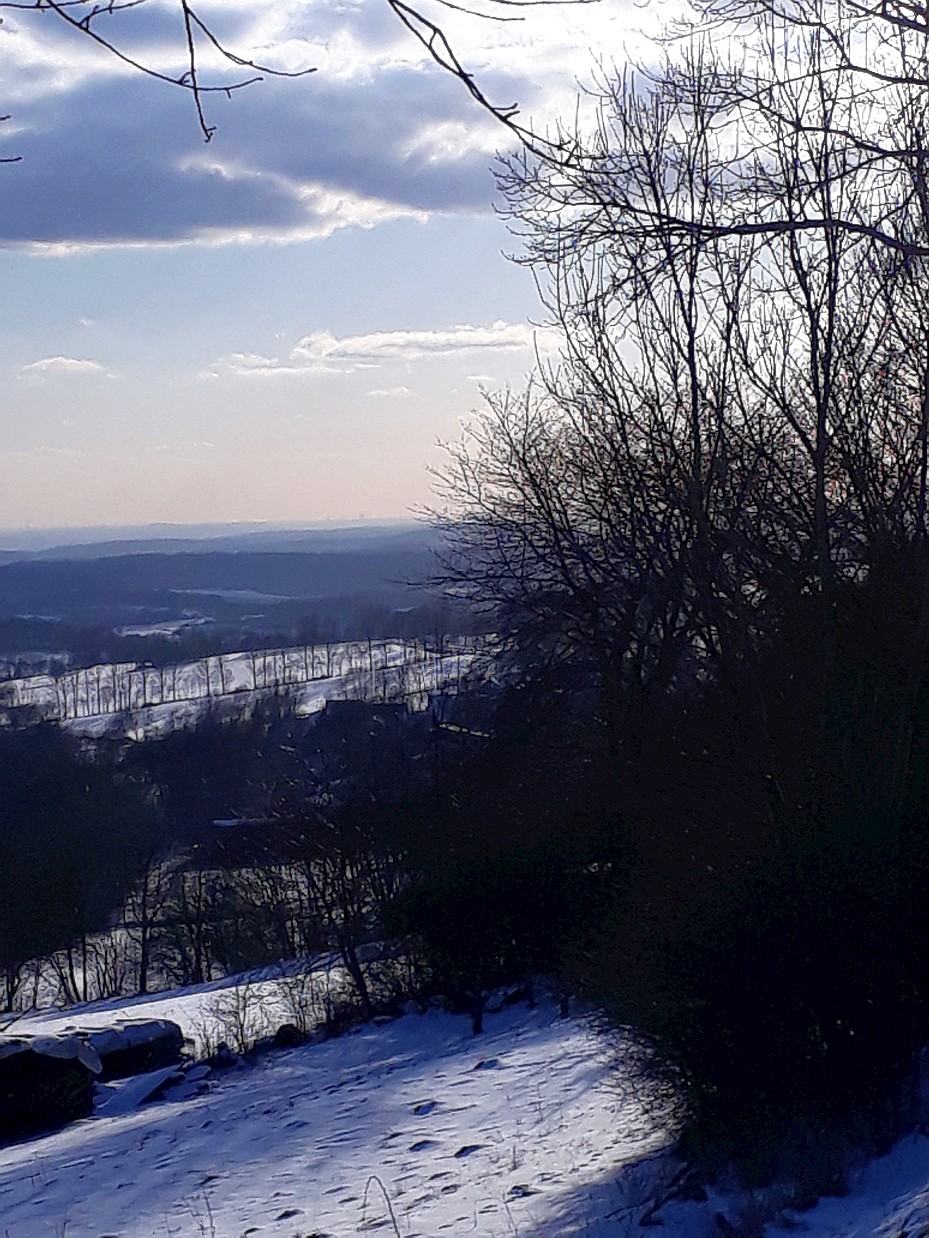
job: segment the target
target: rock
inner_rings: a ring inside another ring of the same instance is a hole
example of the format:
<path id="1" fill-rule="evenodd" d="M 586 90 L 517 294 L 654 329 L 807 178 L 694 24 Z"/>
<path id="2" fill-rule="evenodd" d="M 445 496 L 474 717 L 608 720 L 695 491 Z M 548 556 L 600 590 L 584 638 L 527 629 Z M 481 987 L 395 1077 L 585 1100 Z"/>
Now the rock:
<path id="1" fill-rule="evenodd" d="M 414 1015 L 421 1013 L 421 1008 L 418 1002 L 409 999 L 400 1004 L 400 1013 L 404 1016 Z"/>
<path id="2" fill-rule="evenodd" d="M 41 1037 L 39 1047 L 24 1039 L 4 1040 L 0 1045 L 0 1140 L 9 1141 L 55 1129 L 72 1121 L 89 1115 L 93 1108 L 95 1073 L 87 1063 L 87 1055 L 81 1043 L 74 1038 L 66 1045 L 50 1037 Z"/>
<path id="3" fill-rule="evenodd" d="M 84 1064 L 91 1073 L 102 1077 L 102 1063 L 98 1052 L 78 1034 L 67 1034 L 58 1036 L 29 1036 L 27 1043 L 35 1052 L 49 1056 L 64 1059 L 76 1058 Z"/>
<path id="4" fill-rule="evenodd" d="M 484 1009 L 487 1013 L 494 1014 L 498 1013 L 503 1009 L 505 1002 L 505 993 L 501 990 L 497 990 L 489 994 L 484 1004 Z"/>
<path id="5" fill-rule="evenodd" d="M 83 1039 L 98 1055 L 102 1065 L 101 1080 L 107 1081 L 145 1073 L 176 1065 L 181 1061 L 183 1046 L 183 1035 L 179 1026 L 167 1020 L 116 1020 L 110 1028 L 99 1029 L 74 1027 L 74 1033 Z"/>
<path id="6" fill-rule="evenodd" d="M 240 1062 L 239 1057 L 223 1042 L 218 1047 L 216 1053 L 206 1059 L 206 1063 L 214 1070 L 225 1070 L 238 1066 Z"/>

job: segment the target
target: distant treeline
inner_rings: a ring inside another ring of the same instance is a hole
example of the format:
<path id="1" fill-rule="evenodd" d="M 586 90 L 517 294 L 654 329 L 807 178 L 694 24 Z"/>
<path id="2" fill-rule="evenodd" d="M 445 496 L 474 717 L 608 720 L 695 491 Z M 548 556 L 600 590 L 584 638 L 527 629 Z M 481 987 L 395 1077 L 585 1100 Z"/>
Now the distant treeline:
<path id="1" fill-rule="evenodd" d="M 38 673 L 59 674 L 67 670 L 111 662 L 139 662 L 164 667 L 240 650 L 245 644 L 256 650 L 279 648 L 293 644 L 319 644 L 362 639 L 405 638 L 435 638 L 445 633 L 474 631 L 478 623 L 467 608 L 438 600 L 417 598 L 416 604 L 400 609 L 354 596 L 348 599 L 331 599 L 319 604 L 291 603 L 292 623 L 285 623 L 286 616 L 273 612 L 267 619 L 255 617 L 217 622 L 195 623 L 173 635 L 120 635 L 111 627 L 77 625 L 68 621 L 39 617 L 0 618 L 0 678 L 19 678 Z M 160 618 L 178 618 L 179 609 Z"/>

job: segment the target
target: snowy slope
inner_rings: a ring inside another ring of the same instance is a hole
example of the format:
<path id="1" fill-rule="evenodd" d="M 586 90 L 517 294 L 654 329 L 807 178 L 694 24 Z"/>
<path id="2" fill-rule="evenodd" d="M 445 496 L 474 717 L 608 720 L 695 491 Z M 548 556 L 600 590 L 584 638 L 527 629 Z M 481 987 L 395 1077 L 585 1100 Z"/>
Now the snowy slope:
<path id="1" fill-rule="evenodd" d="M 327 993 L 336 999 L 351 985 L 335 955 L 318 955 L 312 960 L 270 967 L 205 983 L 134 997 L 121 996 L 65 1008 L 52 1007 L 28 1012 L 9 1025 L 10 1034 L 61 1035 L 79 1027 L 83 1030 L 109 1027 L 121 1019 L 140 1020 L 168 1020 L 178 1025 L 196 1056 L 207 1056 L 221 1039 L 230 1039 L 223 1025 L 235 1007 L 249 1034 L 249 1041 L 274 1033 L 284 1022 L 294 1022 L 294 1012 L 284 992 L 288 976 L 301 974 L 306 967 L 307 993 L 311 985 L 321 1000 Z"/>
<path id="2" fill-rule="evenodd" d="M 0 685 L 0 708 L 33 709 L 36 719 L 59 721 L 78 734 L 98 736 L 115 727 L 150 736 L 194 723 L 208 711 L 223 704 L 239 714 L 251 712 L 257 700 L 280 690 L 294 698 L 298 714 L 320 710 L 327 700 L 376 699 L 406 700 L 412 708 L 426 708 L 429 693 L 455 687 L 474 659 L 480 639 L 463 637 L 450 642 L 444 651 L 428 648 L 419 640 L 361 640 L 274 650 L 244 651 L 213 655 L 191 662 L 164 667 L 142 666 L 136 663 L 103 664 L 65 672 L 5 680 Z"/>
<path id="3" fill-rule="evenodd" d="M 147 1238 L 152 1235 L 284 1236 L 341 1238 L 358 1233 L 491 1238 L 623 1238 L 644 1233 L 638 1223 L 676 1171 L 666 1119 L 630 1066 L 623 1069 L 622 1042 L 603 1039 L 587 1018 L 560 1020 L 550 1000 L 531 1010 L 518 1006 L 486 1017 L 484 1035 L 473 1037 L 468 1018 L 436 1012 L 407 1016 L 384 1026 L 367 1025 L 339 1039 L 267 1055 L 240 1069 L 210 1076 L 207 1092 L 183 1101 L 153 1103 L 125 1113 L 122 1105 L 51 1135 L 0 1150 L 0 1234 L 15 1238 Z M 929 1139 L 913 1135 L 864 1170 L 851 1194 L 784 1217 L 792 1231 L 814 1238 L 918 1238 L 929 1234 Z M 190 1035 L 207 1022 L 210 1004 L 224 988 L 220 984 L 27 1019 L 22 1026 L 34 1032 L 59 1031 L 70 1023 L 100 1027 L 119 1017 L 174 1017 Z M 788 1231 L 770 1222 L 762 1231 L 753 1200 L 711 1190 L 708 1202 L 667 1204 L 656 1217 L 665 1238 L 717 1238 L 724 1233 L 773 1238 Z M 257 982 L 273 1023 L 274 981 Z"/>
<path id="4" fill-rule="evenodd" d="M 851 1193 L 844 1198 L 824 1199 L 808 1212 L 786 1214 L 793 1230 L 810 1238 L 925 1238 L 929 1233 L 929 1138 L 921 1135 L 911 1135 L 900 1142 L 887 1156 L 872 1162 L 865 1168 Z M 768 1232 L 772 1236 L 785 1231 L 771 1227 Z"/>
<path id="5" fill-rule="evenodd" d="M 401 1235 L 618 1235 L 641 1213 L 668 1137 L 630 1088 L 618 1088 L 608 1069 L 606 1046 L 585 1021 L 557 1020 L 550 1002 L 533 1011 L 517 1007 L 488 1018 L 486 1034 L 473 1038 L 467 1019 L 436 1012 L 411 1015 L 382 1027 L 366 1026 L 341 1039 L 267 1056 L 251 1066 L 215 1078 L 208 1093 L 183 1102 L 152 1104 L 123 1116 L 91 1118 L 50 1136 L 0 1150 L 0 1230 L 16 1238 L 87 1235 L 289 1235 L 341 1235 L 378 1230 L 393 1234 L 392 1210 Z"/>

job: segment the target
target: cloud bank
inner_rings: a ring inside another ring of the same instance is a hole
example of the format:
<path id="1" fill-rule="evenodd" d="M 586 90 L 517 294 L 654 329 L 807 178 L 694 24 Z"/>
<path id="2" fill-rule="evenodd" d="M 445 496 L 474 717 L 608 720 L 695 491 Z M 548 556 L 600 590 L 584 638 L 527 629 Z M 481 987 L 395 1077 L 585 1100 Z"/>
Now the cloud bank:
<path id="1" fill-rule="evenodd" d="M 310 333 L 298 340 L 286 360 L 254 354 L 234 353 L 213 362 L 204 376 L 214 378 L 226 376 L 247 378 L 343 374 L 395 364 L 409 364 L 431 357 L 445 357 L 479 352 L 494 354 L 533 350 L 540 335 L 546 339 L 548 334 L 528 326 L 499 320 L 489 325 L 458 324 L 447 328 L 387 331 L 340 337 L 324 330 Z M 379 389 L 369 394 L 390 395 L 406 392 L 406 387 L 399 386 L 388 389 Z"/>
<path id="2" fill-rule="evenodd" d="M 215 139 L 204 147 L 189 92 L 145 78 L 68 29 L 50 13 L 12 12 L 0 26 L 0 53 L 6 67 L 0 109 L 12 119 L 0 128 L 0 155 L 20 155 L 23 161 L 0 170 L 0 245 L 74 247 L 277 241 L 324 237 L 343 227 L 371 227 L 390 219 L 489 210 L 494 188 L 489 169 L 496 149 L 513 141 L 406 33 L 384 4 L 314 0 L 216 0 L 209 9 L 214 28 L 228 46 L 290 72 L 316 65 L 318 73 L 295 80 L 269 78 L 228 98 L 220 93 L 203 97 L 208 121 L 218 127 Z M 566 10 L 533 9 L 524 22 L 469 21 L 447 9 L 441 19 L 489 96 L 503 104 L 551 105 L 560 92 L 573 96 L 575 74 L 590 58 L 586 46 L 566 37 L 565 13 L 622 8 L 623 0 L 610 5 L 569 5 Z M 108 15 L 105 30 L 130 54 L 170 75 L 184 71 L 183 29 L 176 3 L 151 0 L 143 6 Z M 243 74 L 204 50 L 203 80 L 229 85 Z"/>

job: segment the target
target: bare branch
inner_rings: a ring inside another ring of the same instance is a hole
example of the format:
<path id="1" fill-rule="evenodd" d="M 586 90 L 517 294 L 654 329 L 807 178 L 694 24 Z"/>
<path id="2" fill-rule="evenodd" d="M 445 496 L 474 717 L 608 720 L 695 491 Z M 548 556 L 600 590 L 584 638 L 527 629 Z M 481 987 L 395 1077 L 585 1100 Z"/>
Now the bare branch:
<path id="1" fill-rule="evenodd" d="M 74 31 L 86 37 L 127 66 L 151 78 L 192 92 L 198 124 L 207 143 L 216 131 L 204 112 L 204 96 L 213 93 L 229 94 L 261 81 L 264 77 L 297 78 L 316 72 L 315 66 L 300 70 L 277 69 L 231 51 L 219 38 L 212 27 L 188 0 L 178 0 L 184 29 L 183 42 L 186 64 L 183 74 L 165 72 L 127 52 L 112 35 L 102 32 L 100 20 L 142 5 L 147 0 L 109 0 L 104 4 L 94 0 L 0 0 L 0 9 L 54 13 Z M 479 105 L 514 134 L 531 152 L 552 155 L 559 148 L 515 121 L 518 105 L 497 105 L 489 99 L 456 53 L 441 26 L 420 8 L 403 0 L 387 0 L 388 6 L 438 66 L 459 80 Z M 474 6 L 453 0 L 434 0 L 438 7 L 493 22 L 525 21 L 519 10 L 565 4 L 590 4 L 599 0 L 485 0 Z M 248 71 L 250 75 L 232 82 L 203 82 L 197 44 L 200 38 L 232 66 Z"/>

